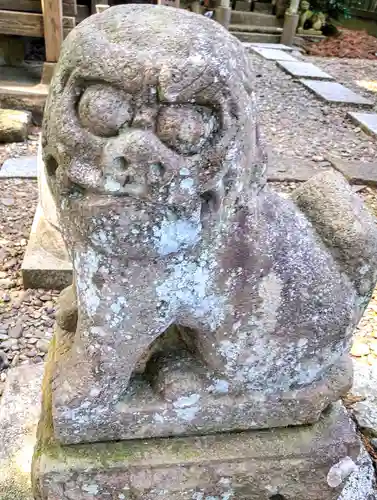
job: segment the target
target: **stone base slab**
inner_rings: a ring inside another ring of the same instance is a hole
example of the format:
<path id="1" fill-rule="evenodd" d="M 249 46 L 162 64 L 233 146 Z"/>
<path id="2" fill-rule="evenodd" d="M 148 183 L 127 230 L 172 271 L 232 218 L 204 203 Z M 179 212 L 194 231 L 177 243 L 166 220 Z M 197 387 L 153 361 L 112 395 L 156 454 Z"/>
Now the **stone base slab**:
<path id="1" fill-rule="evenodd" d="M 58 230 L 45 220 L 41 207 L 38 206 L 35 215 L 30 235 L 28 244 L 21 269 L 22 273 L 23 283 L 25 288 L 41 288 L 61 290 L 70 285 L 72 281 L 72 268 L 65 245 Z"/>
<path id="2" fill-rule="evenodd" d="M 290 428 L 184 438 L 166 438 L 102 443 L 61 447 L 56 444 L 39 444 L 35 454 L 33 478 L 36 498 L 42 500 L 87 500 L 92 499 L 155 500 L 265 500 L 278 498 L 285 500 L 320 500 L 352 499 L 347 492 L 351 491 L 357 469 L 354 463 L 360 455 L 361 445 L 345 409 L 339 404 L 335 404 L 315 425 Z M 50 425 L 42 420 L 41 427 Z"/>
<path id="3" fill-rule="evenodd" d="M 18 366 L 8 371 L 5 387 L 0 403 L 0 500 L 33 500 L 30 479 L 31 462 L 36 439 L 35 434 L 40 415 L 41 395 L 41 385 L 43 373 L 43 364 Z"/>

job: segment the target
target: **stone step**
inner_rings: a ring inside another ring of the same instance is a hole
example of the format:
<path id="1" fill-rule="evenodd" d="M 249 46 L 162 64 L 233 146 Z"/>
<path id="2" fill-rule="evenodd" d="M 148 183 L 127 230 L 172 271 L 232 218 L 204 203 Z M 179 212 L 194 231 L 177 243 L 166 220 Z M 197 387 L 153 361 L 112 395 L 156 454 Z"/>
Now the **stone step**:
<path id="1" fill-rule="evenodd" d="M 273 7 L 270 1 L 268 0 L 260 0 L 262 1 L 254 2 L 254 5 L 253 12 L 260 12 L 265 13 L 272 14 Z M 235 5 L 235 11 L 241 11 L 250 12 L 251 4 L 251 3 L 244 1 L 237 1 Z"/>
<path id="2" fill-rule="evenodd" d="M 261 2 L 257 1 L 259 2 L 255 2 L 253 12 L 256 13 L 260 13 L 269 14 L 271 15 L 273 11 L 273 7 L 271 3 Z"/>
<path id="3" fill-rule="evenodd" d="M 229 30 L 233 33 L 237 32 L 250 33 L 276 34 L 282 35 L 281 34 L 283 30 L 281 27 L 269 26 L 247 25 L 231 24 L 229 28 Z"/>
<path id="4" fill-rule="evenodd" d="M 281 42 L 280 41 L 281 36 L 282 35 L 278 34 L 258 33 L 234 31 L 233 33 L 231 30 L 231 34 L 232 34 L 242 42 L 249 43 L 272 43 L 272 44 Z"/>
<path id="5" fill-rule="evenodd" d="M 231 24 L 238 25 L 268 26 L 282 27 L 284 21 L 279 19 L 273 15 L 253 12 L 237 11 L 232 11 L 231 16 Z"/>
<path id="6" fill-rule="evenodd" d="M 235 11 L 243 11 L 250 12 L 251 3 L 244 1 L 237 1 L 235 5 Z"/>

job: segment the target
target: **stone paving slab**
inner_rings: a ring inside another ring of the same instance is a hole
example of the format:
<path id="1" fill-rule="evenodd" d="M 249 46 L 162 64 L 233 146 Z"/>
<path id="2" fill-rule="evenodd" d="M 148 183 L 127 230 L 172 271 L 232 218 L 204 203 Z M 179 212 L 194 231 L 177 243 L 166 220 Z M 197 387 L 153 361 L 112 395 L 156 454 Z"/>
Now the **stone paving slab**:
<path id="1" fill-rule="evenodd" d="M 377 114 L 375 113 L 350 112 L 347 114 L 350 118 L 366 132 L 372 135 L 377 135 Z"/>
<path id="2" fill-rule="evenodd" d="M 329 103 L 347 104 L 351 104 L 369 106 L 373 106 L 373 101 L 369 100 L 338 83 L 334 82 L 330 82 L 316 81 L 308 79 L 300 79 L 299 81 L 309 90 L 313 92 L 316 96 Z"/>
<path id="3" fill-rule="evenodd" d="M 326 168 L 331 168 L 331 163 L 327 161 L 327 164 L 324 168 L 317 163 L 312 161 L 304 160 L 294 157 L 280 156 L 268 149 L 267 151 L 268 155 L 268 161 L 267 178 L 269 182 L 304 182 L 308 180 L 316 174 L 323 172 Z"/>
<path id="4" fill-rule="evenodd" d="M 0 178 L 37 178 L 37 156 L 21 156 L 23 157 L 11 158 L 6 160 L 0 169 Z"/>
<path id="5" fill-rule="evenodd" d="M 0 405 L 0 500 L 33 500 L 30 478 L 32 457 L 36 440 L 36 429 L 40 414 L 41 394 L 41 387 L 44 365 L 40 364 L 21 366 L 8 371 L 6 384 Z"/>
<path id="6" fill-rule="evenodd" d="M 278 50 L 274 49 L 264 48 L 253 47 L 252 50 L 259 55 L 268 60 L 272 60 L 277 61 L 281 60 L 290 61 L 297 61 L 296 59 L 285 51 L 283 50 Z"/>
<path id="7" fill-rule="evenodd" d="M 347 161 L 337 157 L 329 156 L 328 155 L 328 159 L 331 163 L 334 168 L 339 171 L 347 178 L 350 183 L 377 186 L 377 162 Z"/>
<path id="8" fill-rule="evenodd" d="M 288 61 L 277 61 L 276 64 L 282 69 L 293 77 L 323 80 L 332 80 L 334 79 L 330 74 L 326 73 L 312 63 L 297 61 L 298 62 Z"/>
<path id="9" fill-rule="evenodd" d="M 249 48 L 264 48 L 268 49 L 281 50 L 290 52 L 295 51 L 301 49 L 299 47 L 291 46 L 283 45 L 285 44 L 273 43 L 254 42 L 252 43 L 247 43 L 243 44 L 246 45 L 248 49 Z"/>

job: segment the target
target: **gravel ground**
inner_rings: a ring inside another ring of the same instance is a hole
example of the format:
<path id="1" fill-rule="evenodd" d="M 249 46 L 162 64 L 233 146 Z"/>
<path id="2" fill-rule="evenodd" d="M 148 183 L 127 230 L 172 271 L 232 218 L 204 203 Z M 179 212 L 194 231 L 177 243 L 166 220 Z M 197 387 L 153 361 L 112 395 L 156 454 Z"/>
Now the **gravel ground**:
<path id="1" fill-rule="evenodd" d="M 6 378 L 6 366 L 15 366 L 19 364 L 42 362 L 48 347 L 49 340 L 52 335 L 55 310 L 54 306 L 58 292 L 42 290 L 23 290 L 20 269 L 38 199 L 38 189 L 36 180 L 0 180 L 2 194 L 0 200 L 0 324 L 0 394 L 2 391 L 2 384 Z"/>
<path id="2" fill-rule="evenodd" d="M 276 67 L 275 63 L 250 54 L 256 75 L 255 86 L 262 132 L 269 151 L 278 156 L 291 157 L 298 160 L 314 162 L 321 167 L 328 168 L 329 164 L 325 155 L 330 154 L 363 161 L 374 161 L 377 153 L 377 141 L 363 132 L 346 118 L 346 111 L 356 108 L 325 104 L 317 99 L 302 86 Z M 0 180 L 2 191 L 0 202 L 0 392 L 6 376 L 5 365 L 42 362 L 51 336 L 55 311 L 54 306 L 58 292 L 45 290 L 23 290 L 20 269 L 37 201 L 37 185 L 35 181 L 25 180 Z M 375 95 L 358 87 L 356 80 L 377 80 L 377 62 L 300 56 L 303 60 L 309 60 L 336 77 L 338 81 L 369 97 Z M 357 330 L 352 353 L 370 363 L 377 359 L 377 290 Z M 25 144 L 0 145 L 0 166 L 6 158 L 36 153 L 38 129 L 34 129 Z M 358 192 L 377 217 L 377 190 L 367 187 Z M 297 184 L 291 183 L 274 183 L 272 187 L 287 196 Z"/>
<path id="3" fill-rule="evenodd" d="M 348 110 L 355 110 L 354 106 L 329 105 L 318 99 L 298 82 L 277 67 L 274 62 L 265 60 L 257 55 L 249 54 L 256 72 L 255 89 L 259 110 L 259 115 L 262 132 L 269 147 L 275 155 L 288 156 L 309 161 L 317 161 L 323 168 L 330 165 L 324 160 L 329 153 L 335 156 L 363 161 L 374 161 L 377 153 L 377 141 L 363 132 L 349 120 L 346 116 Z M 324 69 L 337 78 L 340 83 L 348 84 L 361 76 L 361 63 L 357 60 L 340 60 L 336 59 L 330 68 L 330 62 L 322 63 Z M 370 80 L 377 79 L 377 64 L 371 61 L 364 61 L 363 75 L 368 73 Z M 303 60 L 309 60 L 320 67 L 321 59 L 307 56 L 296 56 Z M 353 85 L 352 88 L 363 94 L 373 98 L 374 94 Z M 354 67 L 353 72 L 349 67 Z"/>

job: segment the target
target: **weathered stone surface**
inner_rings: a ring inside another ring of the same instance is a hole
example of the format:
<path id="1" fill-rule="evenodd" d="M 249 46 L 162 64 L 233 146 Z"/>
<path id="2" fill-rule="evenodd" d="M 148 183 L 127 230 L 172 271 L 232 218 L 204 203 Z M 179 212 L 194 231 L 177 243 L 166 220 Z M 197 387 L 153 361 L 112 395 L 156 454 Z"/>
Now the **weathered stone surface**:
<path id="1" fill-rule="evenodd" d="M 364 310 L 376 280 L 377 232 L 373 221 L 341 175 L 330 173 L 306 184 L 296 198 L 299 208 L 265 187 L 266 161 L 259 140 L 253 97 L 253 76 L 246 51 L 226 30 L 203 16 L 159 6 L 119 6 L 82 22 L 66 39 L 47 101 L 43 135 L 44 161 L 49 184 L 56 203 L 62 233 L 73 260 L 74 278 L 68 310 L 73 319 L 72 304 L 78 303 L 77 322 L 66 320 L 63 305 L 58 324 L 52 401 L 55 438 L 66 443 L 297 425 L 317 421 L 322 411 L 350 388 L 351 380 L 347 356 L 352 331 Z M 342 219 L 331 240 L 325 232 L 338 222 L 335 217 Z M 325 204 L 342 207 L 342 213 L 322 209 Z M 306 207 L 307 197 L 316 200 Z"/>
<path id="2" fill-rule="evenodd" d="M 337 172 L 333 171 L 317 175 L 294 191 L 292 198 L 312 223 L 323 242 L 332 254 L 337 263 L 352 281 L 359 294 L 362 308 L 366 307 L 374 287 L 375 273 L 373 262 L 377 249 L 375 240 L 368 237 L 375 232 L 375 219 L 367 214 L 361 198 L 354 194 L 351 188 L 345 181 L 343 176 Z"/>
<path id="3" fill-rule="evenodd" d="M 29 112 L 12 110 L 8 109 L 0 109 L 0 143 L 19 142 L 23 142 L 27 138 L 29 126 L 31 121 L 31 115 Z"/>
<path id="4" fill-rule="evenodd" d="M 367 99 L 344 86 L 336 82 L 329 82 L 315 81 L 307 79 L 300 79 L 300 82 L 308 89 L 313 92 L 318 97 L 329 103 L 362 105 L 372 107 L 375 103 L 372 101 Z"/>
<path id="5" fill-rule="evenodd" d="M 333 80 L 334 78 L 330 75 L 326 73 L 311 63 L 299 61 L 294 62 L 292 61 L 277 61 L 277 65 L 289 74 L 294 77 L 299 78 L 306 78 L 322 80 Z"/>
<path id="6" fill-rule="evenodd" d="M 328 156 L 328 158 L 334 168 L 343 174 L 347 178 L 349 182 L 359 184 L 377 186 L 377 162 L 371 162 L 351 161 L 336 157 L 332 156 Z"/>
<path id="7" fill-rule="evenodd" d="M 371 458 L 363 446 L 356 462 L 357 467 L 348 478 L 345 486 L 338 500 L 376 500 L 377 496 L 376 477 L 373 465 Z"/>
<path id="8" fill-rule="evenodd" d="M 377 135 L 377 114 L 375 113 L 348 112 L 348 116 L 366 132 L 372 135 Z"/>
<path id="9" fill-rule="evenodd" d="M 37 178 L 37 156 L 21 156 L 23 157 L 12 158 L 5 160 L 5 161 L 0 169 L 0 178 Z"/>
<path id="10" fill-rule="evenodd" d="M 264 58 L 268 60 L 283 61 L 290 61 L 294 62 L 297 61 L 294 57 L 287 53 L 287 51 L 267 48 L 252 47 L 254 48 L 252 50 Z"/>
<path id="11" fill-rule="evenodd" d="M 70 446 L 44 445 L 40 443 L 34 461 L 34 485 L 38 500 L 83 500 L 89 498 L 108 498 L 143 500 L 202 500 L 206 499 L 239 500 L 268 500 L 275 497 L 287 500 L 347 500 L 357 500 L 348 494 L 355 491 L 354 485 L 359 476 L 355 463 L 360 458 L 365 460 L 353 426 L 343 408 L 337 404 L 314 425 L 265 431 L 256 431 L 198 437 L 126 441 L 114 443 Z M 364 483 L 368 485 L 364 471 Z M 50 428 L 47 421 L 45 428 Z"/>
<path id="12" fill-rule="evenodd" d="M 31 463 L 33 451 L 36 440 L 35 433 L 40 413 L 41 384 L 43 372 L 43 364 L 13 368 L 8 372 L 6 386 L 0 404 L 0 500 L 33 500 L 30 481 Z"/>
<path id="13" fill-rule="evenodd" d="M 352 388 L 350 392 L 352 396 L 360 397 L 362 400 L 356 403 L 351 407 L 358 424 L 361 428 L 366 430 L 375 436 L 377 436 L 377 395 L 376 391 L 377 383 L 377 366 L 375 363 L 370 365 L 362 361 L 355 358 L 353 363 L 354 369 L 354 380 Z"/>
<path id="14" fill-rule="evenodd" d="M 38 205 L 31 230 L 27 247 L 22 264 L 21 270 L 23 282 L 25 288 L 41 288 L 61 290 L 71 284 L 72 280 L 72 265 L 60 232 L 45 219 L 40 205 Z"/>

